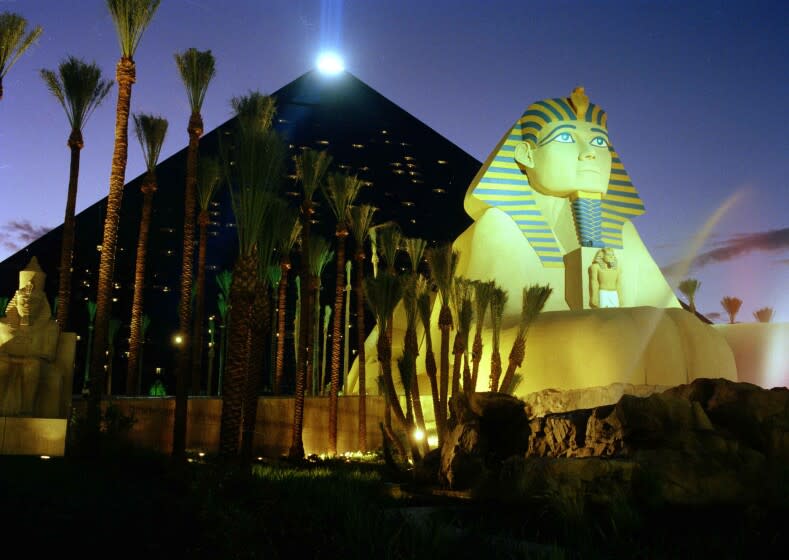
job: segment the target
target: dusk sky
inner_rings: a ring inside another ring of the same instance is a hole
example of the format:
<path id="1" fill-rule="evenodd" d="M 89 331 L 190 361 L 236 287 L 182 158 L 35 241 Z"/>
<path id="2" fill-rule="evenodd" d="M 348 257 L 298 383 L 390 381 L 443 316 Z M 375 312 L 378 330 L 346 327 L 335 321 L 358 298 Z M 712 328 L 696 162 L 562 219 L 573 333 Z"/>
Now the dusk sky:
<path id="1" fill-rule="evenodd" d="M 218 73 L 208 90 L 202 114 L 208 132 L 231 117 L 230 98 L 256 90 L 270 94 L 311 69 L 323 42 L 336 42 L 351 73 L 482 162 L 531 101 L 568 95 L 575 86 L 583 84 L 591 101 L 607 111 L 610 136 L 646 206 L 646 213 L 633 221 L 656 261 L 667 271 L 672 287 L 689 275 L 702 281 L 696 304 L 701 312 L 722 323 L 721 297 L 735 295 L 744 301 L 737 320 L 752 322 L 754 309 L 773 307 L 777 323 L 789 320 L 789 1 L 606 1 L 334 0 L 163 0 L 135 55 L 138 77 L 132 93 L 132 111 L 159 114 L 171 124 L 160 161 L 186 146 L 189 107 L 172 55 L 191 47 L 214 52 Z M 0 113 L 0 261 L 63 221 L 69 169 L 68 126 L 64 112 L 39 77 L 39 68 L 54 69 L 69 54 L 97 63 L 112 80 L 120 50 L 104 0 L 0 0 L 0 11 L 13 11 L 45 29 L 41 38 L 6 74 Z M 77 212 L 108 195 L 117 89 L 113 90 L 85 127 Z M 144 172 L 141 150 L 130 129 L 127 182 Z"/>

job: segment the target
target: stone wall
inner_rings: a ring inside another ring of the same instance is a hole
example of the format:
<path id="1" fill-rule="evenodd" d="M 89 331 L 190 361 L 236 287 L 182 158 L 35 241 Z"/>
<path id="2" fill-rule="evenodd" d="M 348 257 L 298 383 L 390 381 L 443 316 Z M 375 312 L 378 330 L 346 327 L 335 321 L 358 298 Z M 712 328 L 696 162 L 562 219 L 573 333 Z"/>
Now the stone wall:
<path id="1" fill-rule="evenodd" d="M 116 397 L 111 400 L 125 415 L 132 415 L 136 420 L 129 435 L 131 441 L 142 448 L 169 453 L 171 449 L 175 401 L 175 397 L 137 398 Z M 254 442 L 255 453 L 270 457 L 280 456 L 287 453 L 291 443 L 294 412 L 294 397 L 263 397 L 258 399 L 257 430 Z M 211 454 L 218 452 L 222 399 L 214 397 L 195 397 L 189 399 L 188 410 L 187 449 Z M 303 439 L 305 454 L 320 454 L 327 451 L 329 397 L 306 397 L 305 401 Z M 338 399 L 338 453 L 358 450 L 358 396 L 345 396 Z M 369 451 L 382 447 L 382 439 L 379 424 L 384 414 L 384 399 L 380 396 L 367 396 L 367 440 Z M 81 412 L 87 403 L 77 396 L 74 401 L 74 410 Z M 105 399 L 102 406 L 109 404 Z"/>

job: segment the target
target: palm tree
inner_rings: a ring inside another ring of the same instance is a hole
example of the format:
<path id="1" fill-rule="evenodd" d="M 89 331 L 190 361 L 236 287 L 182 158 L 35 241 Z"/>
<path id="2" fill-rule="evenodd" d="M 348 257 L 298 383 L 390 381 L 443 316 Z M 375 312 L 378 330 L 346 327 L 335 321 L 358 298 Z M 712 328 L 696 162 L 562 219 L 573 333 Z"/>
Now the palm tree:
<path id="1" fill-rule="evenodd" d="M 89 117 L 106 97 L 114 82 L 102 79 L 101 70 L 97 65 L 86 63 L 76 57 L 69 57 L 60 63 L 57 72 L 45 69 L 40 70 L 40 74 L 48 88 L 64 109 L 71 129 L 67 144 L 71 152 L 70 171 L 62 238 L 59 273 L 57 321 L 61 331 L 67 331 L 71 296 L 71 278 L 75 233 L 75 213 L 81 150 L 84 145 L 82 131 Z"/>
<path id="2" fill-rule="evenodd" d="M 431 288 L 427 280 L 423 276 L 418 276 L 416 288 L 417 307 L 425 338 L 425 368 L 430 384 L 434 415 L 440 440 L 443 441 L 443 436 L 439 427 L 439 419 L 440 401 L 436 362 L 432 342 L 430 319 L 432 310 L 431 293 Z"/>
<path id="3" fill-rule="evenodd" d="M 489 385 L 490 391 L 497 392 L 502 371 L 502 366 L 500 352 L 500 336 L 504 309 L 508 298 L 507 292 L 493 283 L 490 301 L 490 308 L 492 328 L 492 346 Z"/>
<path id="4" fill-rule="evenodd" d="M 128 125 L 132 88 L 136 78 L 136 66 L 133 57 L 143 34 L 160 4 L 160 0 L 107 0 L 107 5 L 117 33 L 121 55 L 116 67 L 116 82 L 118 86 L 114 146 L 110 177 L 109 193 L 107 199 L 99 266 L 99 275 L 97 285 L 94 347 L 91 358 L 93 375 L 91 380 L 86 419 L 93 440 L 97 441 L 100 413 L 100 400 L 103 389 L 103 364 L 107 343 L 112 297 L 112 285 L 115 255 L 128 152 Z"/>
<path id="5" fill-rule="evenodd" d="M 386 398 L 397 420 L 404 428 L 408 430 L 408 423 L 398 397 L 395 387 L 392 374 L 392 342 L 389 328 L 394 310 L 402 296 L 402 287 L 400 279 L 396 275 L 388 274 L 382 274 L 375 278 L 367 278 L 365 282 L 365 292 L 367 296 L 367 302 L 376 320 L 378 328 L 377 355 L 381 366 Z"/>
<path id="6" fill-rule="evenodd" d="M 769 307 L 763 307 L 753 312 L 753 316 L 758 322 L 767 323 L 771 322 L 774 312 L 773 308 Z"/>
<path id="7" fill-rule="evenodd" d="M 230 154 L 224 149 L 223 161 L 231 181 L 231 201 L 237 225 L 238 255 L 232 276 L 230 292 L 230 327 L 227 366 L 223 381 L 223 403 L 221 416 L 219 453 L 222 458 L 227 459 L 237 456 L 239 449 L 239 431 L 242 425 L 243 407 L 249 375 L 249 341 L 252 317 L 250 311 L 253 307 L 259 275 L 258 264 L 258 248 L 268 209 L 272 200 L 271 189 L 275 188 L 281 175 L 285 149 L 278 135 L 270 126 L 275 112 L 274 99 L 255 91 L 245 96 L 233 98 L 231 103 L 237 115 L 237 135 L 232 167 Z"/>
<path id="8" fill-rule="evenodd" d="M 302 292 L 298 343 L 296 379 L 293 432 L 289 455 L 293 458 L 304 458 L 304 452 L 302 435 L 303 425 L 304 399 L 310 358 L 307 351 L 311 346 L 310 342 L 312 326 L 311 316 L 312 310 L 310 278 L 309 242 L 312 217 L 314 213 L 313 200 L 314 193 L 320 188 L 332 158 L 325 151 L 317 152 L 307 149 L 295 158 L 296 180 L 302 185 L 303 197 L 301 208 L 302 238 L 301 246 L 302 250 L 301 261 Z"/>
<path id="9" fill-rule="evenodd" d="M 188 335 L 191 330 L 191 301 L 193 278 L 197 165 L 199 142 L 203 132 L 203 123 L 201 111 L 208 86 L 215 74 L 215 62 L 211 51 L 199 51 L 193 47 L 181 53 L 175 53 L 174 58 L 186 90 L 191 112 L 187 128 L 189 139 L 187 154 L 186 177 L 184 201 L 183 249 L 179 305 L 179 329 L 184 341 L 179 350 L 176 368 L 176 392 L 173 443 L 173 454 L 180 457 L 185 453 L 187 412 L 188 376 L 190 372 L 190 360 L 194 342 L 198 342 L 197 351 L 199 351 L 199 341 L 193 341 Z M 197 378 L 199 383 L 200 371 L 191 371 L 191 380 Z M 193 381 L 192 386 L 193 393 L 196 388 Z"/>
<path id="10" fill-rule="evenodd" d="M 334 252 L 330 248 L 330 243 L 322 237 L 313 235 L 310 239 L 309 255 L 310 259 L 310 277 L 309 282 L 312 287 L 313 315 L 312 337 L 310 343 L 310 348 L 312 352 L 311 367 L 308 371 L 307 386 L 311 387 L 312 395 L 323 394 L 324 387 L 319 384 L 319 351 L 320 347 L 318 343 L 320 330 L 320 292 L 322 288 L 322 275 L 325 268 L 334 256 Z"/>
<path id="11" fill-rule="evenodd" d="M 473 286 L 472 281 L 465 278 L 455 278 L 452 295 L 458 324 L 453 351 L 454 357 L 452 379 L 452 396 L 457 395 L 460 390 L 461 372 L 462 370 L 463 389 L 471 393 L 471 372 L 468 361 L 468 341 L 470 328 L 473 317 L 473 306 L 472 302 Z"/>
<path id="12" fill-rule="evenodd" d="M 204 157 L 199 160 L 197 182 L 197 199 L 199 208 L 198 221 L 199 230 L 198 241 L 198 258 L 196 280 L 195 306 L 192 333 L 192 355 L 191 359 L 192 367 L 191 394 L 199 394 L 201 383 L 203 318 L 205 314 L 205 275 L 208 228 L 210 221 L 210 210 L 211 203 L 222 179 L 221 168 L 218 159 L 211 157 Z"/>
<path id="13" fill-rule="evenodd" d="M 421 404 L 421 397 L 416 373 L 417 371 L 416 360 L 418 355 L 417 324 L 419 317 L 418 299 L 420 278 L 422 278 L 418 271 L 419 266 L 422 261 L 427 243 L 424 239 L 414 238 L 407 238 L 403 240 L 403 245 L 411 266 L 410 274 L 406 276 L 407 280 L 403 290 L 403 299 L 407 322 L 406 336 L 404 342 L 404 355 L 408 355 L 411 362 L 408 366 L 413 372 L 410 385 L 410 393 L 413 404 L 415 418 L 418 428 L 425 434 L 426 428 L 423 410 Z M 423 448 L 424 453 L 428 451 L 427 439 L 425 436 Z"/>
<path id="14" fill-rule="evenodd" d="M 377 240 L 379 244 L 385 260 L 387 274 L 396 275 L 396 261 L 397 255 L 401 248 L 401 244 L 403 237 L 400 227 L 397 223 L 391 221 L 376 226 L 376 230 Z"/>
<path id="15" fill-rule="evenodd" d="M 356 286 L 357 341 L 358 387 L 359 402 L 358 407 L 358 430 L 359 450 L 367 451 L 366 422 L 366 363 L 365 340 L 366 336 L 365 325 L 364 262 L 366 258 L 365 247 L 365 242 L 369 235 L 373 224 L 373 218 L 376 208 L 370 205 L 362 205 L 350 207 L 350 227 L 355 243 L 355 260 L 357 261 Z"/>
<path id="16" fill-rule="evenodd" d="M 86 357 L 84 366 L 83 389 L 82 388 L 83 394 L 89 390 L 90 378 L 90 372 L 91 362 L 90 358 L 92 350 L 95 328 L 96 303 L 92 300 L 86 300 L 86 308 L 88 316 L 88 332 L 85 356 Z"/>
<path id="17" fill-rule="evenodd" d="M 494 285 L 492 281 L 478 281 L 474 283 L 475 319 L 475 334 L 472 346 L 472 368 L 471 387 L 476 390 L 480 362 L 481 362 L 483 348 L 482 339 L 482 332 Z"/>
<path id="18" fill-rule="evenodd" d="M 742 300 L 738 298 L 730 296 L 726 296 L 722 298 L 720 303 L 726 312 L 729 316 L 729 323 L 734 325 L 736 316 L 740 309 L 742 304 Z"/>
<path id="19" fill-rule="evenodd" d="M 217 301 L 217 306 L 220 317 L 219 367 L 218 367 L 217 390 L 217 394 L 221 396 L 223 380 L 223 376 L 225 368 L 227 349 L 227 340 L 229 331 L 230 289 L 232 282 L 232 272 L 228 270 L 223 270 L 215 276 L 215 280 L 219 289 Z M 209 389 L 208 394 L 211 394 Z"/>
<path id="20" fill-rule="evenodd" d="M 362 181 L 356 176 L 347 175 L 342 173 L 331 173 L 328 178 L 326 185 L 322 190 L 336 221 L 335 235 L 336 239 L 336 254 L 337 258 L 335 291 L 332 328 L 331 367 L 331 382 L 329 394 L 329 415 L 328 426 L 329 432 L 328 451 L 329 455 L 336 455 L 337 449 L 337 430 L 338 396 L 340 385 L 341 349 L 343 318 L 343 300 L 345 293 L 345 240 L 349 233 L 349 209 L 354 202 L 362 186 Z"/>
<path id="21" fill-rule="evenodd" d="M 439 383 L 439 409 L 436 415 L 436 421 L 440 442 L 443 442 L 444 434 L 446 428 L 449 381 L 449 351 L 450 332 L 453 327 L 453 319 L 450 304 L 455 272 L 457 265 L 459 253 L 452 248 L 451 244 L 445 244 L 441 246 L 427 250 L 427 257 L 431 272 L 432 278 L 438 289 L 441 300 L 441 305 L 439 317 L 439 327 L 441 336 Z"/>
<path id="22" fill-rule="evenodd" d="M 687 298 L 692 313 L 696 314 L 695 296 L 701 284 L 700 280 L 693 278 L 688 278 L 683 280 L 679 283 L 678 288 Z"/>
<path id="23" fill-rule="evenodd" d="M 156 167 L 168 126 L 168 121 L 163 118 L 146 114 L 133 114 L 136 135 L 142 148 L 147 171 L 140 188 L 143 195 L 143 202 L 138 239 L 135 269 L 135 278 L 131 318 L 128 367 L 126 381 L 126 395 L 135 394 L 138 386 L 139 356 L 142 338 L 142 323 L 148 236 L 153 204 L 153 196 L 158 187 L 156 173 Z"/>
<path id="24" fill-rule="evenodd" d="M 273 392 L 277 395 L 281 394 L 284 371 L 284 358 L 285 350 L 287 290 L 289 272 L 291 268 L 291 253 L 301 233 L 302 226 L 295 211 L 289 209 L 274 217 L 276 221 L 274 227 L 277 232 L 277 240 L 276 249 L 279 254 L 279 267 L 281 272 L 279 278 L 277 290 L 277 325 L 275 371 L 273 387 Z"/>
<path id="25" fill-rule="evenodd" d="M 502 380 L 499 392 L 510 393 L 515 389 L 514 381 L 516 368 L 521 367 L 525 354 L 525 344 L 528 330 L 544 307 L 545 303 L 552 293 L 552 288 L 548 285 L 533 285 L 523 289 L 522 302 L 522 312 L 515 340 L 510 353 L 508 367 Z"/>
<path id="26" fill-rule="evenodd" d="M 37 26 L 31 30 L 27 30 L 27 20 L 20 15 L 7 11 L 0 14 L 0 99 L 3 99 L 3 78 L 19 58 L 39 37 L 43 31 L 42 26 Z"/>

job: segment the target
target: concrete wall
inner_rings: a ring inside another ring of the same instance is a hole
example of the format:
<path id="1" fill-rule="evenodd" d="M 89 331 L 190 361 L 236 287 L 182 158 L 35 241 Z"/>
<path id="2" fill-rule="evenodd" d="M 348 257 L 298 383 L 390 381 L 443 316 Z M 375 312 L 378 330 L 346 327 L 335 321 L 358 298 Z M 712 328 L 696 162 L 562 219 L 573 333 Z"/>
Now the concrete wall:
<path id="1" fill-rule="evenodd" d="M 136 420 L 129 434 L 131 441 L 141 447 L 167 453 L 171 452 L 175 397 L 132 398 L 114 397 L 111 402 L 127 415 L 133 415 Z M 287 454 L 291 443 L 294 412 L 294 397 L 263 397 L 258 399 L 257 428 L 254 443 L 256 453 L 265 456 L 274 457 Z M 213 397 L 195 397 L 189 399 L 188 410 L 187 449 L 213 454 L 218 452 L 222 399 Z M 319 454 L 327 452 L 329 397 L 306 397 L 305 402 L 303 433 L 303 441 L 306 454 Z M 358 396 L 345 396 L 338 399 L 338 453 L 349 451 L 358 451 Z M 383 446 L 379 424 L 384 415 L 384 400 L 382 396 L 367 396 L 367 450 L 374 450 Z M 86 403 L 81 398 L 76 398 L 73 405 L 77 411 L 82 411 Z"/>

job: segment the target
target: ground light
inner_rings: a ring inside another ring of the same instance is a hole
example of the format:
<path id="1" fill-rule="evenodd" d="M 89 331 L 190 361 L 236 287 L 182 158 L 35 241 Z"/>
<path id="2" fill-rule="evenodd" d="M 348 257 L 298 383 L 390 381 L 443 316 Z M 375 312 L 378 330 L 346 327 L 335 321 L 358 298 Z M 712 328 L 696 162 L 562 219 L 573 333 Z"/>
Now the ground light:
<path id="1" fill-rule="evenodd" d="M 316 62 L 316 66 L 321 73 L 329 75 L 337 75 L 345 70 L 343 59 L 336 53 L 332 52 L 324 52 L 319 55 Z"/>

